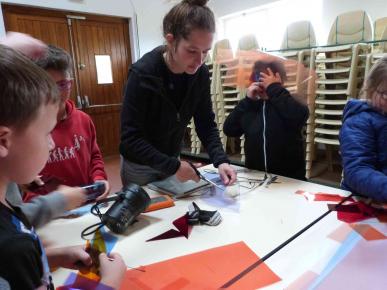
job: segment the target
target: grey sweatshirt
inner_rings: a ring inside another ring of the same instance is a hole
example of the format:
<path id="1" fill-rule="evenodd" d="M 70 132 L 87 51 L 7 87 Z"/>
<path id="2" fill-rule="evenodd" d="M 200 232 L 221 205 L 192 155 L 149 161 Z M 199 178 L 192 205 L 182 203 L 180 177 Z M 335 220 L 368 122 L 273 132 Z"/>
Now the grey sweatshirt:
<path id="1" fill-rule="evenodd" d="M 65 212 L 66 202 L 65 198 L 62 193 L 58 192 L 53 192 L 47 195 L 37 197 L 26 203 L 22 202 L 22 196 L 17 184 L 13 183 L 9 183 L 7 188 L 6 195 L 6 200 L 14 206 L 19 206 L 31 224 L 36 228 L 42 226 L 50 221 L 54 218 L 61 216 Z"/>

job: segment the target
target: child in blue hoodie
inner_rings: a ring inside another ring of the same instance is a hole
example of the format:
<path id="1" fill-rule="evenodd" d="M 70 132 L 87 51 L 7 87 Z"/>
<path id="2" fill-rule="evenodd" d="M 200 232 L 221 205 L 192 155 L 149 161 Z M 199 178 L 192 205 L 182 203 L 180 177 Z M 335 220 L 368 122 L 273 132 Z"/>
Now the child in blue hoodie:
<path id="1" fill-rule="evenodd" d="M 342 183 L 342 187 L 356 194 L 363 195 L 380 202 L 387 202 L 387 57 L 384 57 L 377 61 L 367 76 L 360 94 L 360 100 L 350 100 L 344 109 L 343 124 L 340 134 L 340 148 L 343 162 L 344 172 L 344 179 Z"/>

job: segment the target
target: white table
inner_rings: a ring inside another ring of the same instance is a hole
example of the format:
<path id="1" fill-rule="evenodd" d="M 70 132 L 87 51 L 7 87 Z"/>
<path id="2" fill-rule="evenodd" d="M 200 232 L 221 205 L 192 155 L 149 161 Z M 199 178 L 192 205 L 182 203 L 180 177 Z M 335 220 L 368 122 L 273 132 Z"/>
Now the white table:
<path id="1" fill-rule="evenodd" d="M 239 211 L 212 207 L 198 197 L 177 200 L 174 207 L 143 214 L 135 224 L 123 235 L 119 235 L 119 240 L 113 251 L 120 252 L 128 266 L 133 267 L 149 264 L 219 246 L 241 241 L 245 242 L 258 256 L 262 257 L 328 210 L 325 203 L 306 201 L 303 196 L 295 194 L 298 189 L 313 192 L 322 192 L 335 194 L 348 195 L 348 192 L 333 188 L 283 177 L 278 177 L 279 183 L 273 183 L 267 188 L 262 186 L 246 194 L 246 189 L 240 188 L 241 194 L 238 199 Z M 202 209 L 211 210 L 218 209 L 223 217 L 222 223 L 216 227 L 204 226 L 194 226 L 189 239 L 179 238 L 150 242 L 145 241 L 173 228 L 172 221 L 184 214 L 193 199 Z M 65 246 L 85 244 L 85 241 L 81 239 L 80 234 L 83 229 L 92 224 L 98 222 L 98 218 L 90 214 L 71 220 L 62 219 L 53 221 L 38 232 L 43 238 L 53 242 L 55 246 Z M 294 261 L 283 262 L 281 269 L 275 262 L 272 269 L 281 275 L 293 267 Z M 60 285 L 68 275 L 68 270 L 58 270 L 53 275 L 55 284 Z M 237 175 L 255 178 L 263 177 L 263 173 L 255 172 L 241 173 Z M 275 284 L 269 289 L 281 289 Z M 207 169 L 212 167 L 207 165 Z"/>

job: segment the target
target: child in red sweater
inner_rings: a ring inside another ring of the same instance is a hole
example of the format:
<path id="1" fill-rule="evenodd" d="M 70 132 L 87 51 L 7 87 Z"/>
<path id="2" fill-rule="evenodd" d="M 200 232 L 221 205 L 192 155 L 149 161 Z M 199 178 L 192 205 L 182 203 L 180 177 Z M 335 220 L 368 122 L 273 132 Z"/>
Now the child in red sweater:
<path id="1" fill-rule="evenodd" d="M 56 146 L 50 153 L 48 161 L 41 173 L 42 180 L 48 182 L 46 187 L 39 187 L 25 194 L 23 198 L 25 202 L 40 194 L 45 194 L 53 190 L 51 183 L 72 186 L 82 186 L 99 182 L 105 183 L 106 192 L 98 198 L 101 199 L 108 195 L 109 187 L 101 153 L 96 140 L 96 133 L 94 125 L 89 115 L 75 108 L 74 103 L 69 99 L 73 82 L 71 75 L 72 61 L 70 55 L 62 49 L 50 45 L 45 56 L 35 62 L 48 73 L 56 83 L 61 95 L 61 99 L 57 119 L 57 124 L 51 134 Z"/>

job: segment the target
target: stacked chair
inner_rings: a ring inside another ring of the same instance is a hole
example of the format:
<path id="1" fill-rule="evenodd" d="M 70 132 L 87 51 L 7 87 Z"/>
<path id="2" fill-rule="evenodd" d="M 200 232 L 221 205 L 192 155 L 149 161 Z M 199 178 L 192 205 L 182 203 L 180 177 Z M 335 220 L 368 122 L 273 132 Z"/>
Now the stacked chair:
<path id="1" fill-rule="evenodd" d="M 214 47 L 213 54 L 214 65 L 213 68 L 213 106 L 217 121 L 218 127 L 219 128 L 221 141 L 225 150 L 227 145 L 227 137 L 223 132 L 223 124 L 230 111 L 234 108 L 239 99 L 239 89 L 237 85 L 238 71 L 238 59 L 234 58 L 230 42 L 226 39 L 217 42 Z"/>
<path id="2" fill-rule="evenodd" d="M 293 94 L 306 95 L 307 84 L 306 80 L 309 76 L 307 69 L 309 68 L 310 62 L 311 48 L 316 45 L 316 41 L 314 29 L 312 25 L 309 21 L 298 21 L 287 26 L 281 46 L 282 53 L 280 55 L 290 61 L 285 62 L 285 67 L 287 74 L 287 82 L 283 85 Z"/>
<path id="3" fill-rule="evenodd" d="M 189 131 L 191 146 L 190 145 L 191 150 L 191 154 L 195 154 L 197 155 L 201 153 L 202 149 L 202 145 L 198 136 L 195 129 L 194 119 L 192 118 L 189 125 L 187 127 Z M 208 68 L 210 76 L 211 86 L 211 92 L 210 90 L 211 96 L 212 104 L 214 104 L 214 96 L 212 84 L 213 84 L 213 67 L 214 67 L 210 54 L 208 54 L 205 60 L 205 63 Z M 215 109 L 213 106 L 213 110 L 215 111 Z"/>
<path id="4" fill-rule="evenodd" d="M 370 41 L 372 38 L 372 31 L 370 19 L 365 11 L 355 11 L 339 15 L 336 19 L 332 26 L 328 39 L 328 47 L 320 47 L 312 50 L 310 67 L 313 73 L 308 85 L 311 89 L 309 91 L 312 95 L 308 98 L 311 100 L 310 107 L 310 120 L 307 130 L 307 150 L 306 163 L 307 179 L 311 174 L 311 168 L 316 146 L 326 151 L 329 169 L 332 169 L 332 153 L 334 149 L 338 149 L 339 142 L 338 137 L 342 122 L 342 118 L 343 110 L 349 98 L 356 98 L 364 79 L 366 56 L 370 50 L 370 46 L 366 44 L 361 44 L 362 41 Z"/>
<path id="5" fill-rule="evenodd" d="M 309 21 L 300 21 L 289 24 L 286 29 L 281 46 L 282 53 L 280 55 L 288 60 L 285 63 L 285 67 L 287 75 L 287 81 L 283 84 L 290 92 L 294 96 L 301 98 L 303 102 L 307 104 L 310 112 L 313 109 L 311 98 L 309 97 L 314 95 L 314 87 L 307 84 L 313 84 L 307 81 L 311 78 L 310 71 L 311 54 L 312 48 L 316 46 L 316 39 L 314 29 L 312 25 Z M 308 139 L 307 129 L 312 127 L 310 126 L 311 118 L 309 118 L 306 126 L 303 131 L 304 146 L 305 152 L 305 158 L 309 157 L 308 149 L 310 150 L 311 146 L 307 146 L 306 144 L 311 142 L 310 138 Z"/>
<path id="6" fill-rule="evenodd" d="M 249 83 L 249 79 L 254 63 L 256 59 L 256 54 L 251 52 L 258 52 L 260 48 L 256 38 L 254 34 L 250 34 L 244 36 L 239 40 L 237 49 L 236 56 L 239 60 L 239 78 L 243 78 L 238 81 L 239 89 L 239 97 L 238 101 L 244 98 L 246 94 L 246 87 Z M 244 146 L 245 140 L 244 136 L 241 136 L 239 144 L 240 146 L 240 160 L 243 164 L 245 161 L 245 157 Z M 237 140 L 231 140 L 231 152 L 234 153 Z"/>
<path id="7" fill-rule="evenodd" d="M 378 42 L 374 44 L 373 48 L 373 52 L 378 53 L 380 53 L 387 52 L 387 21 L 387 16 L 383 18 L 377 19 L 374 23 L 374 40 L 378 41 L 385 40 L 386 40 L 385 42 Z"/>

